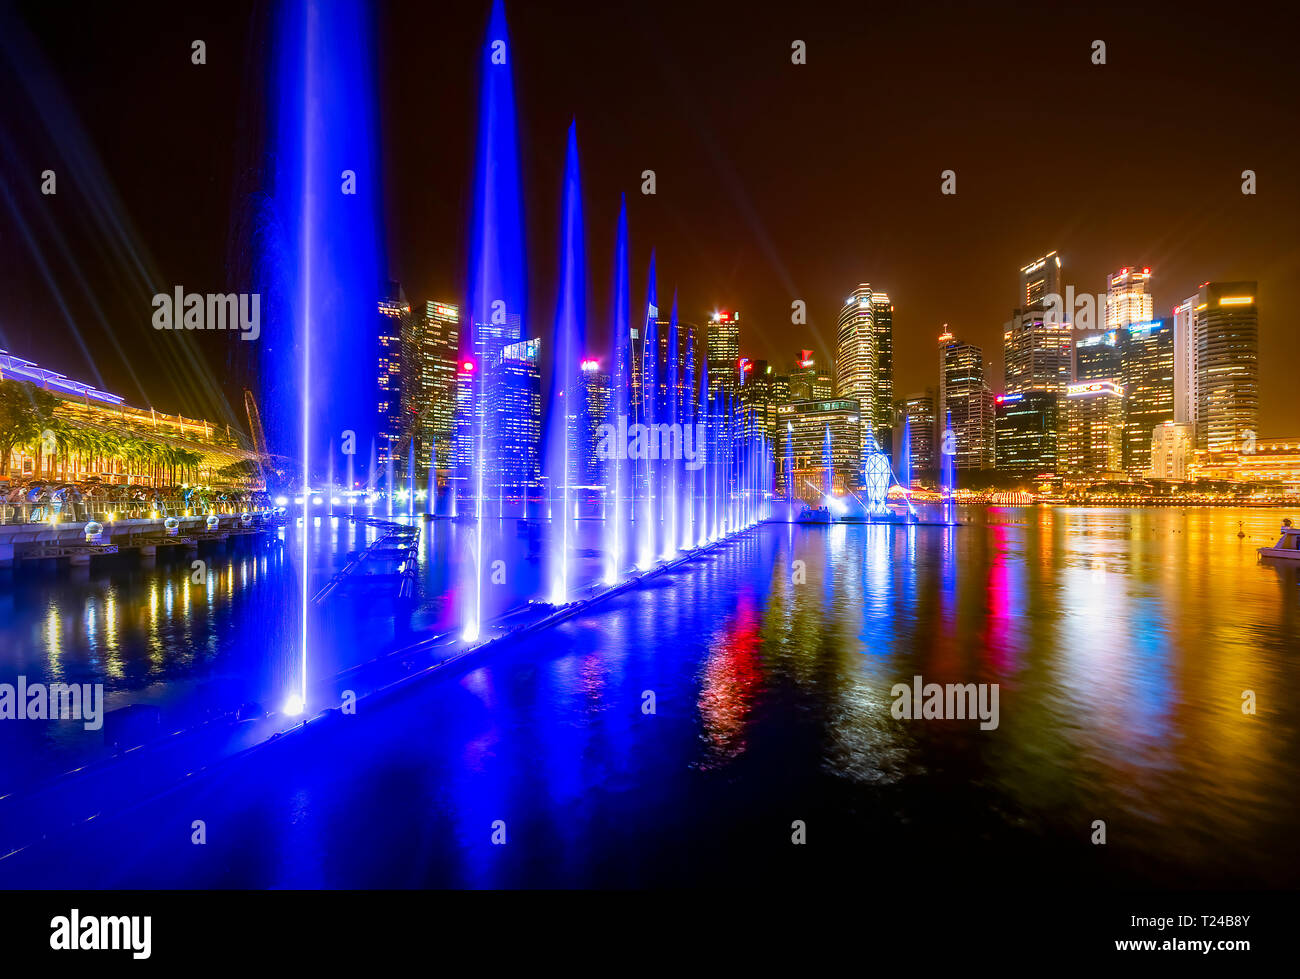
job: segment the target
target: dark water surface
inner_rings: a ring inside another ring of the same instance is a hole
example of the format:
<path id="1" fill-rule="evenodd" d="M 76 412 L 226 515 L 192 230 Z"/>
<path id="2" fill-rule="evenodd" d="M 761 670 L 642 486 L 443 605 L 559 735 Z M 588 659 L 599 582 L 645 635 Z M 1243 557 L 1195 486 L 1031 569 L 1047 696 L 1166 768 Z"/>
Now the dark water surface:
<path id="1" fill-rule="evenodd" d="M 560 886 L 877 880 L 950 886 L 955 874 L 977 893 L 1013 882 L 1293 887 L 1300 879 L 1296 660 L 1300 655 L 1299 569 L 1258 561 L 1254 548 L 1275 541 L 1278 511 L 989 509 L 965 512 L 966 527 L 766 526 L 553 629 L 515 642 L 456 675 L 420 684 L 307 737 L 266 748 L 163 798 L 0 864 L 0 881 L 11 886 Z M 27 585 L 1 592 L 5 672 L 98 673 L 123 691 L 145 675 L 163 699 L 196 683 L 206 661 L 237 675 L 274 660 L 295 620 L 282 598 L 297 578 L 264 552 L 234 556 L 178 615 L 175 587 L 167 617 L 125 599 L 167 588 L 148 572 L 64 587 Z M 926 682 L 999 684 L 999 726 L 991 731 L 970 720 L 895 720 L 890 687 L 918 675 Z M 354 628 L 379 644 L 448 624 L 453 615 L 437 581 L 455 576 L 456 528 L 443 524 L 426 542 L 426 599 L 408 623 L 397 625 L 375 604 Z M 94 647 L 65 639 L 58 617 L 95 599 Z M 105 620 L 109 592 L 119 605 L 113 639 Z M 206 821 L 207 844 L 190 843 L 194 819 Z M 1093 845 L 1094 821 L 1105 821 L 1106 845 Z M 1254 691 L 1257 713 L 1242 713 L 1243 692 Z M 791 844 L 794 822 L 803 822 L 807 844 Z M 536 575 L 522 554 L 509 566 Z"/>

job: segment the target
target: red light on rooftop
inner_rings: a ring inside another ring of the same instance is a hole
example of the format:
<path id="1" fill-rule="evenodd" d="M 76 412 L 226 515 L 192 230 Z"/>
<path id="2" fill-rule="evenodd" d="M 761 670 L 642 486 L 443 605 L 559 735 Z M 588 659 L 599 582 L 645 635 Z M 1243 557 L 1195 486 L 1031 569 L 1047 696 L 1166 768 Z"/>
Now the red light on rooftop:
<path id="1" fill-rule="evenodd" d="M 466 361 L 462 363 L 462 370 L 468 373 L 474 371 L 474 365 L 472 361 Z"/>

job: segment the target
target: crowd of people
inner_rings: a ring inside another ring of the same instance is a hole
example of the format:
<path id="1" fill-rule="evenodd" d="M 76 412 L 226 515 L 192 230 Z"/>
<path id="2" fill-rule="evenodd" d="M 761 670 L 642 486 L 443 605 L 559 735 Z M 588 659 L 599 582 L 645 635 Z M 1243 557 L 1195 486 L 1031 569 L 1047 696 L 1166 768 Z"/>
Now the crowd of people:
<path id="1" fill-rule="evenodd" d="M 41 522 L 56 518 L 78 522 L 109 509 L 124 519 L 156 512 L 161 516 L 180 516 L 186 511 L 200 514 L 215 510 L 231 510 L 244 511 L 270 508 L 270 500 L 265 492 L 239 488 L 194 486 L 152 487 L 136 484 L 106 484 L 97 479 L 80 482 L 60 482 L 41 479 L 21 481 L 0 481 L 0 506 L 5 508 L 5 522 Z"/>

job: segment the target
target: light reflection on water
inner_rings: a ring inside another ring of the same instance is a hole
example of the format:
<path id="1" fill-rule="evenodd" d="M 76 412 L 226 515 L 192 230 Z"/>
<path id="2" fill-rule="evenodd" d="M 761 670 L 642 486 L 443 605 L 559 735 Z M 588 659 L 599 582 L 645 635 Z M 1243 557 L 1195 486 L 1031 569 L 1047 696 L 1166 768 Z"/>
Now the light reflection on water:
<path id="1" fill-rule="evenodd" d="M 226 883 L 253 886 L 450 883 L 471 885 L 684 882 L 707 868 L 737 873 L 758 847 L 787 843 L 771 860 L 784 867 L 791 818 L 805 818 L 843 861 L 880 847 L 941 853 L 997 845 L 1000 859 L 1043 864 L 1071 877 L 1294 884 L 1297 870 L 1295 667 L 1300 650 L 1298 569 L 1258 561 L 1254 548 L 1274 542 L 1280 513 L 1273 511 L 992 509 L 964 512 L 964 527 L 769 526 L 586 614 L 499 652 L 459 679 L 426 684 L 339 746 L 269 764 L 246 802 L 253 826 L 314 804 L 315 812 L 277 829 L 289 857 L 272 867 L 235 860 Z M 241 662 L 270 658 L 267 642 L 293 624 L 263 616 L 293 577 L 276 553 L 258 552 L 211 565 L 206 597 L 183 614 L 170 595 L 189 592 L 174 572 L 138 572 L 83 591 L 75 631 L 46 592 L 3 633 L 37 638 L 27 669 L 80 676 L 93 654 L 118 665 L 122 685 L 143 673 L 168 690 L 232 652 L 227 644 L 210 653 L 201 638 L 264 635 Z M 999 683 L 999 727 L 981 732 L 976 722 L 895 721 L 889 688 L 916 675 L 931 683 Z M 386 640 L 447 625 L 446 583 L 455 580 L 458 526 L 439 523 L 424 540 L 426 599 L 403 627 L 373 616 L 355 628 Z M 466 857 L 501 814 L 510 812 L 513 837 L 555 856 L 547 865 L 511 866 Z M 536 586 L 537 567 L 505 532 L 495 543 L 513 582 L 493 599 L 502 609 Z M 357 828 L 377 820 L 416 839 L 425 862 L 415 864 Z M 358 539 L 336 528 L 337 540 L 316 550 L 325 569 Z M 355 849 L 354 864 L 323 873 L 313 854 Z M 1095 818 L 1107 821 L 1106 858 L 1087 843 Z M 331 628 L 344 628 L 355 610 L 341 604 L 327 616 Z M 1240 711 L 1246 689 L 1259 699 L 1256 716 Z M 655 714 L 643 711 L 647 690 L 654 693 Z"/>

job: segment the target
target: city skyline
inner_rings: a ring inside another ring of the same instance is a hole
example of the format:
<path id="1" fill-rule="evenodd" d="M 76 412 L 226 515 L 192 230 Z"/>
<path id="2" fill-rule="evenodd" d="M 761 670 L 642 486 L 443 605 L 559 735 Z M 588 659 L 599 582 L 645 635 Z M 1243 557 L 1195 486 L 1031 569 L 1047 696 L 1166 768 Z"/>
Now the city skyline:
<path id="1" fill-rule="evenodd" d="M 695 70 L 683 9 L 668 4 L 646 26 L 626 11 L 514 11 L 513 36 L 520 90 L 534 92 L 520 110 L 530 292 L 527 313 L 534 336 L 554 301 L 556 154 L 568 121 L 575 118 L 589 155 L 587 246 L 597 255 L 612 241 L 619 192 L 628 194 L 633 295 L 642 295 L 649 249 L 658 250 L 660 289 L 678 288 L 684 320 L 702 322 L 714 310 L 740 308 L 748 314 L 744 356 L 782 364 L 793 346 L 828 361 L 834 352 L 837 312 L 853 282 L 876 282 L 895 302 L 896 397 L 930 384 L 930 348 L 943 323 L 986 350 L 991 377 L 1003 373 L 999 335 L 1014 303 L 1014 269 L 1054 249 L 1063 259 L 1064 281 L 1080 291 L 1105 292 L 1107 275 L 1131 260 L 1153 269 L 1154 315 L 1163 317 L 1207 280 L 1259 282 L 1262 433 L 1285 436 L 1293 425 L 1284 391 L 1286 343 L 1295 323 L 1286 296 L 1300 290 L 1300 257 L 1289 243 L 1300 200 L 1282 175 L 1295 170 L 1296 146 L 1276 128 L 1288 109 L 1269 100 L 1234 107 L 1241 146 L 1207 148 L 1188 162 L 1171 139 L 1179 105 L 1188 119 L 1225 101 L 1214 85 L 1224 59 L 1264 91 L 1284 69 L 1281 52 L 1253 40 L 1247 64 L 1243 37 L 1228 24 L 1211 62 L 1191 46 L 1176 87 L 1148 63 L 1123 65 L 1125 79 L 1147 80 L 1169 105 L 1154 116 L 1142 104 L 1115 108 L 1151 130 L 1120 163 L 1103 159 L 1101 150 L 1054 162 L 1049 185 L 1027 165 L 1009 163 L 994 136 L 956 121 L 944 146 L 850 78 L 830 13 L 815 13 L 807 28 L 808 64 L 796 67 L 787 55 L 792 29 L 764 13 L 735 23 L 722 11 L 704 11 L 690 21 L 696 38 L 730 38 L 710 52 L 768 99 L 770 118 L 749 113 L 731 121 L 726 86 L 712 85 L 703 104 L 683 107 L 672 78 Z M 100 242 L 79 229 L 75 201 L 89 178 L 115 190 L 128 224 L 108 249 L 137 255 L 161 283 L 234 289 L 242 259 L 227 246 L 250 222 L 241 174 L 258 141 L 230 130 L 240 101 L 215 97 L 228 89 L 257 100 L 244 52 L 252 8 L 171 21 L 163 33 L 147 5 L 87 35 L 111 37 L 137 29 L 160 45 L 206 31 L 213 54 L 202 75 L 178 74 L 178 94 L 136 91 L 142 117 L 113 120 L 128 138 L 108 134 L 83 93 L 65 104 L 58 84 L 26 93 L 27 106 L 64 108 L 42 133 L 29 117 L 17 127 L 63 169 L 59 198 L 39 197 L 37 160 L 10 153 L 0 165 L 47 270 L 19 254 L 2 281 L 10 300 L 1 347 L 161 408 L 217 416 L 211 391 L 165 364 L 176 353 L 131 346 L 137 339 L 155 345 L 140 301 L 96 256 Z M 487 9 L 471 7 L 438 14 L 445 58 L 386 61 L 380 95 L 387 125 L 382 180 L 388 243 L 387 273 L 415 299 L 465 300 L 465 243 L 435 230 L 461 224 L 468 201 L 469 154 L 439 152 L 440 143 L 472 132 L 474 56 Z M 837 164 L 832 179 L 780 188 L 757 143 L 779 139 L 811 153 L 841 130 L 824 107 L 796 119 L 789 105 L 830 94 L 830 107 L 853 95 L 877 110 L 897 150 L 854 174 Z M 915 100 L 937 106 L 1001 105 L 1011 80 L 998 61 L 1024 29 L 1001 19 L 988 51 L 967 50 L 955 36 L 938 35 L 941 66 L 913 80 Z M 157 126 L 159 138 L 210 139 L 209 129 L 191 133 L 166 106 L 181 96 L 203 99 L 216 139 L 201 171 L 147 166 L 131 127 Z M 33 51 L 67 87 L 91 72 L 131 89 L 93 45 L 53 43 L 58 24 L 36 8 L 24 7 Z M 1149 14 L 1129 16 L 1107 66 L 1080 65 L 1061 74 L 1060 116 L 1090 121 L 1097 83 L 1106 92 L 1116 57 L 1158 31 Z M 607 94 L 579 83 L 583 66 L 552 58 L 560 38 L 605 39 L 582 49 L 599 63 L 626 59 L 626 46 L 649 46 L 660 53 L 643 79 L 622 69 Z M 195 355 L 236 410 L 243 351 L 204 336 Z M 608 277 L 595 269 L 588 306 L 591 337 L 606 333 Z M 56 287 L 86 346 L 51 345 L 51 322 L 66 319 L 49 293 Z M 390 48 L 425 15 L 405 11 L 379 20 L 380 42 Z M 412 92 L 445 92 L 427 125 L 412 121 Z M 201 241 L 175 234 L 177 213 L 213 230 Z M 911 14 L 894 12 L 886 26 L 907 37 L 920 28 Z M 988 77 L 954 86 L 958 68 L 992 64 Z M 1026 193 L 1039 199 L 1034 223 L 1011 217 Z M 1101 187 L 1117 200 L 1140 184 L 1112 214 L 1092 200 Z M 950 166 L 957 172 L 957 195 L 940 195 L 940 172 Z M 111 322 L 132 364 L 99 333 L 100 322 Z M 1242 170 L 1259 174 L 1259 197 L 1240 194 Z M 854 189 L 873 184 L 861 225 Z M 806 303 L 807 325 L 789 323 L 794 300 Z M 656 171 L 656 195 L 639 193 L 645 169 Z M 628 129 L 624 99 L 647 121 Z M 1004 230 L 991 245 L 978 234 L 986 224 Z M 1048 11 L 1046 24 L 1070 23 L 1068 12 Z M 73 140 L 88 140 L 96 152 L 70 153 Z M 549 87 L 532 83 L 538 71 L 548 72 Z M 1159 31 L 1192 31 L 1176 21 Z M 177 73 L 194 67 L 178 55 Z"/>

